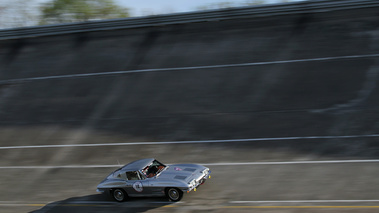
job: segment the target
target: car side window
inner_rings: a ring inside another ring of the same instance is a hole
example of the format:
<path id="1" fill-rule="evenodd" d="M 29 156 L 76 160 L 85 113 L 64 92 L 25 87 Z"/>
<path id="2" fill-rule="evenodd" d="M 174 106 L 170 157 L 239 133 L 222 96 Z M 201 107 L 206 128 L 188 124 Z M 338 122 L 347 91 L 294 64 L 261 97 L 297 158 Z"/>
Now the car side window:
<path id="1" fill-rule="evenodd" d="M 131 172 L 126 172 L 126 176 L 128 180 L 140 180 L 140 178 L 138 174 L 138 172 L 134 171 L 129 171 Z"/>
<path id="2" fill-rule="evenodd" d="M 123 171 L 118 170 L 114 172 L 113 171 L 112 176 L 113 178 L 122 179 L 126 179 L 126 177 L 125 173 L 121 172 Z"/>

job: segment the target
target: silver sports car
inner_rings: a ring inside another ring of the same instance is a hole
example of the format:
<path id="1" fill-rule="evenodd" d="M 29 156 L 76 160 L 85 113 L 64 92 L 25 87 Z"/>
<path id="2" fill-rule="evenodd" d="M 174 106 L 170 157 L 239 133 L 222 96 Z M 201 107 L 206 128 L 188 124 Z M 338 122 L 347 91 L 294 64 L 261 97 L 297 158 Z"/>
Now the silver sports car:
<path id="1" fill-rule="evenodd" d="M 196 164 L 183 164 L 165 165 L 154 159 L 150 158 L 151 159 L 143 159 L 132 162 L 114 171 L 97 186 L 97 191 L 102 193 L 107 192 L 117 201 L 121 202 L 125 200 L 129 197 L 158 196 L 166 196 L 172 201 L 180 201 L 184 192 L 196 191 L 197 187 L 205 182 L 206 179 L 210 178 L 211 171 L 206 167 Z"/>

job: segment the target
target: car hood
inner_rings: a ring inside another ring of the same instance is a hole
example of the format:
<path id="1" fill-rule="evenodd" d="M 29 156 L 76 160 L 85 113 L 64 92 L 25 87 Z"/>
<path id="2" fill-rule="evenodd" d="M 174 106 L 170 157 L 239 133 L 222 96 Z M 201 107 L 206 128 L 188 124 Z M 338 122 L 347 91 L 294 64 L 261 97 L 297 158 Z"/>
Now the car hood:
<path id="1" fill-rule="evenodd" d="M 202 166 L 197 165 L 187 164 L 178 164 L 174 165 L 171 165 L 160 173 L 158 178 L 162 180 L 163 179 L 171 179 L 182 181 L 187 183 L 193 179 L 197 179 L 203 176 L 204 175 L 202 171 L 207 168 Z"/>

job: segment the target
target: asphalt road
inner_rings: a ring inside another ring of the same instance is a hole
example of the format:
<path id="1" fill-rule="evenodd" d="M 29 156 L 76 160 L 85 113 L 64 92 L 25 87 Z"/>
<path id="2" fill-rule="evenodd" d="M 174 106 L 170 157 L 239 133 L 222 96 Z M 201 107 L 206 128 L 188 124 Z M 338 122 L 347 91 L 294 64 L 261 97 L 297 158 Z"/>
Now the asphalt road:
<path id="1" fill-rule="evenodd" d="M 0 169 L 0 200 L 1 212 L 167 212 L 285 212 L 377 212 L 379 207 L 379 180 L 375 178 L 379 175 L 378 161 L 347 161 L 353 159 L 312 156 L 306 153 L 278 150 L 262 149 L 252 146 L 252 142 L 227 143 L 173 144 L 91 147 L 40 148 L 0 149 L 1 162 Z M 180 203 L 172 203 L 163 198 L 151 198 L 135 199 L 122 203 L 115 202 L 109 196 L 96 193 L 96 186 L 103 178 L 117 167 L 117 160 L 122 164 L 144 157 L 154 157 L 167 164 L 187 162 L 205 164 L 212 169 L 212 178 L 196 191 L 185 195 Z M 97 133 L 88 134 L 83 133 L 81 137 L 87 140 L 104 137 Z M 300 140 L 295 143 L 315 143 L 317 140 Z M 60 139 L 54 133 L 55 138 L 49 138 L 53 141 Z M 294 143 L 290 139 L 281 143 Z M 78 137 L 78 131 L 70 135 Z M 117 142 L 117 137 L 108 136 L 113 139 Z"/>

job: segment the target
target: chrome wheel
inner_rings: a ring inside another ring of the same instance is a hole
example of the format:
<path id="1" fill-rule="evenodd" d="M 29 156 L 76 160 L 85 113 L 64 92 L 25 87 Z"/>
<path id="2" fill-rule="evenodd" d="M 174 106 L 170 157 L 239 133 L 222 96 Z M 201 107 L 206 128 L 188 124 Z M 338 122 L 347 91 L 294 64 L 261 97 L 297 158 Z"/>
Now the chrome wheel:
<path id="1" fill-rule="evenodd" d="M 126 196 L 124 191 L 121 189 L 117 189 L 113 190 L 113 194 L 112 192 L 114 199 L 119 202 L 120 202 L 124 201 Z"/>
<path id="2" fill-rule="evenodd" d="M 175 202 L 180 200 L 182 198 L 183 192 L 176 188 L 171 188 L 167 190 L 167 195 L 170 200 Z"/>

